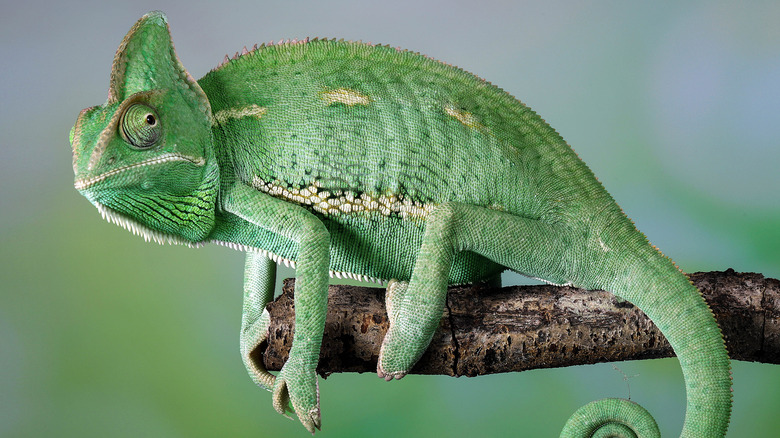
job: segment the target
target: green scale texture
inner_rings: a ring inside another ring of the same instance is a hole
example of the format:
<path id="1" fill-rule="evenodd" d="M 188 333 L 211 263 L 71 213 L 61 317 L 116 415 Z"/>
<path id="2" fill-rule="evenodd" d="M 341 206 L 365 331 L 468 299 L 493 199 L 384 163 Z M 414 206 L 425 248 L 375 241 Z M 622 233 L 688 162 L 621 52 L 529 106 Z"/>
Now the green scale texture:
<path id="1" fill-rule="evenodd" d="M 199 80 L 214 112 L 256 105 L 266 110 L 261 117 L 232 118 L 214 128 L 215 143 L 224 151 L 218 156 L 230 156 L 236 177 L 249 185 L 258 180 L 299 191 L 316 181 L 321 189 L 333 193 L 368 194 L 372 197 L 395 195 L 416 205 L 437 205 L 450 201 L 490 207 L 536 219 L 560 220 L 559 208 L 563 200 L 586 196 L 588 190 L 600 191 L 587 169 L 566 144 L 536 114 L 503 91 L 466 72 L 410 52 L 352 42 L 321 40 L 265 47 L 230 61 Z M 423 235 L 423 219 L 404 220 L 397 214 L 335 212 L 322 218 L 331 233 L 331 266 L 335 271 L 360 272 L 371 277 L 408 279 Z M 449 283 L 470 282 L 497 273 L 501 268 L 468 252 L 455 259 Z M 343 88 L 365 97 L 367 104 L 327 103 L 323 96 L 329 91 Z M 293 260 L 295 248 L 281 242 L 272 244 L 272 252 Z M 446 111 L 468 114 L 478 126 L 468 127 Z M 592 184 L 573 187 L 564 182 L 581 174 Z M 485 178 L 485 175 L 502 175 L 501 179 Z"/>
<path id="2" fill-rule="evenodd" d="M 140 19 L 121 43 L 114 60 L 107 104 L 82 111 L 71 133 L 77 187 L 109 220 L 151 240 L 197 246 L 211 242 L 247 251 L 240 353 L 252 380 L 273 392 L 273 405 L 281 414 L 292 408 L 309 432 L 321 427 L 316 369 L 326 313 L 328 273 L 356 278 L 389 280 L 386 302 L 390 325 L 381 349 L 376 373 L 387 380 L 403 377 L 424 352 L 440 321 L 448 284 L 490 280 L 506 268 L 553 283 L 608 290 L 638 306 L 658 325 L 680 358 L 689 400 L 682 437 L 723 437 L 731 408 L 729 361 L 717 324 L 699 293 L 675 265 L 647 242 L 566 142 L 535 113 L 507 93 L 472 74 L 415 53 L 382 46 L 331 40 L 296 41 L 260 47 L 228 60 L 197 82 L 188 74 L 175 54 L 164 14 L 155 11 Z M 295 330 L 291 355 L 278 375 L 269 374 L 253 352 L 266 340 L 269 319 L 265 306 L 272 298 L 277 262 L 291 263 L 296 267 Z M 658 436 L 652 417 L 636 405 L 614 399 L 592 403 L 574 415 L 561 436 L 588 436 L 605 420 L 616 421 L 592 436 L 605 436 L 633 428 L 638 436 Z"/>

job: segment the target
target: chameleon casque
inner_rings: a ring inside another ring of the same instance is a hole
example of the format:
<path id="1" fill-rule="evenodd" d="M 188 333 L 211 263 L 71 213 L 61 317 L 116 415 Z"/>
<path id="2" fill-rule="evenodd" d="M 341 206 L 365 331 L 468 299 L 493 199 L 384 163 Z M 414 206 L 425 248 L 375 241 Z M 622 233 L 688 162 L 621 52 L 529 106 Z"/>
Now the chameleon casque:
<path id="1" fill-rule="evenodd" d="M 151 240 L 197 247 L 210 242 L 246 251 L 243 316 L 240 342 L 242 358 L 254 382 L 272 392 L 273 405 L 282 415 L 292 407 L 305 428 L 312 432 L 321 425 L 316 370 L 326 316 L 328 275 L 389 281 L 385 298 L 390 326 L 382 345 L 376 372 L 387 380 L 403 377 L 427 348 L 442 315 L 448 285 L 492 279 L 507 268 L 554 284 L 607 290 L 641 308 L 666 335 L 681 363 L 688 395 L 683 437 L 723 437 L 731 410 L 730 363 L 719 328 L 705 301 L 683 273 L 639 232 L 567 143 L 533 111 L 499 88 L 467 72 L 413 52 L 371 44 L 318 39 L 264 45 L 227 60 L 197 82 L 183 67 L 173 47 L 165 15 L 154 11 L 141 18 L 122 41 L 114 58 L 106 104 L 82 110 L 70 134 L 76 187 L 107 219 Z M 276 266 L 280 261 L 296 267 L 294 340 L 288 361 L 275 377 L 250 353 L 265 340 L 269 318 L 264 306 L 273 298 Z M 588 436 L 595 427 L 585 422 L 617 419 L 609 428 L 623 430 L 631 417 L 650 418 L 637 427 L 639 436 L 658 435 L 653 419 L 633 403 L 611 399 L 584 406 L 565 426 L 562 436 Z"/>

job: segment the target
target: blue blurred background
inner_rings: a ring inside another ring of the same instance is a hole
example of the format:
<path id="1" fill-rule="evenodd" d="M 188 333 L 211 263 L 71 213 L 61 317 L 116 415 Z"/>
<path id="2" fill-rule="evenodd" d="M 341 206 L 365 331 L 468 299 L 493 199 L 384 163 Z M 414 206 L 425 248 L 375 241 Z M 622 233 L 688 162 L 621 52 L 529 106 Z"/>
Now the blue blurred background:
<path id="1" fill-rule="evenodd" d="M 166 11 L 180 58 L 196 78 L 245 45 L 283 38 L 325 36 L 385 43 L 418 51 L 464 68 L 497 84 L 535 109 L 570 142 L 642 231 L 686 271 L 736 269 L 780 278 L 780 172 L 780 2 L 608 2 L 428 1 L 133 1 L 3 1 L 0 23 L 0 275 L 0 436 L 165 436 L 305 436 L 303 427 L 274 413 L 269 394 L 252 386 L 238 355 L 243 255 L 220 246 L 196 250 L 151 244 L 101 220 L 94 208 L 73 189 L 68 132 L 80 109 L 105 102 L 113 52 L 136 19 L 151 9 Z M 321 383 L 324 437 L 371 436 L 556 436 L 565 420 L 581 404 L 606 396 L 630 396 L 656 414 L 665 436 L 676 436 L 681 428 L 684 408 L 683 381 L 676 359 L 618 363 L 621 373 L 608 364 L 473 378 L 413 376 L 388 384 L 370 374 L 334 375 Z M 770 436 L 780 428 L 780 366 L 734 362 L 734 413 L 729 436 Z"/>

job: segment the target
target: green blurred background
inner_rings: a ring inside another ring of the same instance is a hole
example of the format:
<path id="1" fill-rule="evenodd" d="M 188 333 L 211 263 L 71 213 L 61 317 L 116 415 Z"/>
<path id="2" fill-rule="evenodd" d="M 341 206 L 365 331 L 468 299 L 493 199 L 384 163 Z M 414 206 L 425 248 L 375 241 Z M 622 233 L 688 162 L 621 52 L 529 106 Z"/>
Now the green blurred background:
<path id="1" fill-rule="evenodd" d="M 385 43 L 419 51 L 481 75 L 526 102 L 563 134 L 648 237 L 686 271 L 736 269 L 780 278 L 780 172 L 780 2 L 611 2 L 419 1 L 370 2 L 362 1 L 136 1 L 3 1 L 0 17 L 0 218 L 0 437 L 120 436 L 202 437 L 213 436 L 305 436 L 303 427 L 274 413 L 268 393 L 252 386 L 238 355 L 243 257 L 240 253 L 216 246 L 198 250 L 150 244 L 102 220 L 93 207 L 73 189 L 68 132 L 80 109 L 105 102 L 113 51 L 136 19 L 149 10 L 160 9 L 168 14 L 178 54 L 196 78 L 244 45 L 283 38 L 325 36 Z M 583 403 L 606 396 L 630 396 L 656 415 L 666 436 L 675 436 L 681 428 L 684 408 L 683 382 L 676 359 L 617 364 L 629 381 L 609 364 L 474 378 L 412 377 L 388 384 L 372 375 L 334 375 L 321 383 L 324 437 L 369 436 L 556 436 L 566 418 Z M 780 366 L 734 362 L 734 409 L 730 437 L 772 436 L 780 429 Z"/>

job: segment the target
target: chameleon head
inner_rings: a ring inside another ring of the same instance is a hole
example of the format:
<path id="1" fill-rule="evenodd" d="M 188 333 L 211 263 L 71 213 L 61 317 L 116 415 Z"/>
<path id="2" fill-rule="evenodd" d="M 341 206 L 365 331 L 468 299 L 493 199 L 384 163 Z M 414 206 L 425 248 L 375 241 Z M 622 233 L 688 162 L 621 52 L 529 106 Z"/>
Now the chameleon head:
<path id="1" fill-rule="evenodd" d="M 212 115 L 208 99 L 200 87 L 184 68 L 175 53 L 165 17 L 161 12 L 153 12 L 141 18 L 122 41 L 113 62 L 108 99 L 104 105 L 88 108 L 81 112 L 70 134 L 76 188 L 111 220 L 155 240 L 195 242 L 203 240 L 214 225 L 214 213 L 219 181 L 218 167 L 214 153 L 211 126 Z"/>

